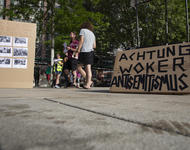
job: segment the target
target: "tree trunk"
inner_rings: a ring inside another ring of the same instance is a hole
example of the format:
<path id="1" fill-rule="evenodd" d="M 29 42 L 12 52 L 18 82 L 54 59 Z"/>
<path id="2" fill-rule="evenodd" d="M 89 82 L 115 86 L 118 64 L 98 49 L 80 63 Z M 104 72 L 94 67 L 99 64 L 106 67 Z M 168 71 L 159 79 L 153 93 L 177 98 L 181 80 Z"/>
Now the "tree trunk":
<path id="1" fill-rule="evenodd" d="M 4 7 L 5 9 L 9 9 L 10 8 L 11 0 L 4 0 Z M 9 20 L 10 18 L 7 16 L 3 15 L 3 19 Z"/>
<path id="2" fill-rule="evenodd" d="M 41 58 L 46 58 L 46 47 L 45 43 L 46 39 L 46 20 L 45 19 L 47 15 L 46 10 L 47 12 L 47 1 L 45 0 L 43 2 L 43 15 L 42 28 L 43 32 L 42 30 L 42 39 L 41 43 L 42 41 L 41 52 Z"/>

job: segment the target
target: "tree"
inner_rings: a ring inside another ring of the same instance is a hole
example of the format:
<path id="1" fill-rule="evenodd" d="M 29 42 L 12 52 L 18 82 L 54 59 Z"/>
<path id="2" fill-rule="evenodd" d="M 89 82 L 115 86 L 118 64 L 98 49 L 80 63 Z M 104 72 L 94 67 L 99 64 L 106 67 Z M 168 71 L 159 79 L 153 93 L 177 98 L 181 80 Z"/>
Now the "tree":
<path id="1" fill-rule="evenodd" d="M 142 47 L 152 46 L 157 45 L 162 45 L 166 44 L 165 25 L 165 4 L 163 0 L 152 0 L 151 2 L 140 6 L 140 10 L 138 10 L 144 13 L 140 13 L 140 18 L 141 22 L 140 25 L 142 29 L 141 34 L 141 39 Z M 169 28 L 168 43 L 170 44 L 175 43 L 179 43 L 185 41 L 185 5 L 184 1 L 173 0 L 169 0 L 171 1 L 168 1 L 168 24 Z"/>
<path id="2" fill-rule="evenodd" d="M 46 50 L 46 41 L 49 33 L 50 34 L 51 32 L 50 27 L 52 23 L 50 12 L 52 4 L 52 1 L 50 0 L 24 0 L 26 1 L 20 0 L 14 0 L 13 2 L 8 9 L 2 9 L 4 10 L 0 13 L 6 16 L 11 20 L 17 20 L 25 22 L 28 22 L 37 23 L 37 47 L 36 56 L 38 57 L 45 58 L 47 57 Z"/>
<path id="3" fill-rule="evenodd" d="M 111 0 L 103 1 L 105 0 L 100 0 L 96 6 L 96 10 L 104 15 L 103 20 L 109 24 L 105 31 L 105 35 L 109 36 L 103 38 L 107 40 L 111 49 L 121 47 L 125 49 L 132 47 L 136 47 L 136 19 L 135 8 L 130 6 L 130 0 L 126 1 L 127 0 Z M 143 3 L 143 0 L 138 6 L 139 17 L 140 35 L 141 47 L 146 47 L 158 45 L 162 45 L 166 43 L 165 26 L 165 5 L 164 0 L 150 0 L 146 3 Z M 173 0 L 168 0 L 168 7 L 169 29 L 169 36 L 168 43 L 177 43 L 185 41 L 185 1 Z"/>
<path id="4" fill-rule="evenodd" d="M 85 21 L 90 21 L 94 24 L 95 30 L 95 34 L 97 38 L 97 53 L 107 54 L 107 52 L 120 47 L 124 49 L 127 49 L 136 47 L 136 17 L 135 8 L 131 6 L 131 0 L 60 0 L 15 0 L 15 4 L 11 4 L 10 9 L 6 9 L 1 13 L 13 20 L 18 19 L 24 21 L 34 22 L 38 24 L 37 32 L 38 42 L 41 43 L 40 49 L 43 49 L 44 45 L 48 50 L 51 45 L 51 40 L 50 35 L 55 35 L 55 50 L 58 52 L 62 52 L 63 48 L 63 43 L 65 42 L 69 43 L 69 33 L 72 31 L 80 32 L 80 25 Z M 143 0 L 138 6 L 139 15 L 140 37 L 141 47 L 146 47 L 166 44 L 165 25 L 165 0 L 147 0 L 145 4 Z M 168 14 L 169 28 L 168 43 L 177 43 L 185 41 L 185 0 L 168 0 Z M 48 51 L 46 57 L 50 56 L 50 51 Z M 43 36 L 46 35 L 46 38 Z"/>
<path id="5" fill-rule="evenodd" d="M 65 42 L 69 43 L 69 35 L 71 31 L 75 31 L 75 32 L 79 33 L 81 24 L 86 21 L 91 21 L 93 24 L 95 28 L 95 33 L 98 38 L 99 36 L 99 31 L 102 26 L 104 26 L 104 22 L 102 20 L 103 16 L 101 13 L 92 11 L 94 8 L 92 7 L 95 2 L 96 1 L 84 0 L 59 0 L 58 3 L 60 7 L 56 9 L 55 18 L 55 23 L 56 21 L 55 28 L 56 38 L 55 47 L 58 51 L 62 51 L 63 47 L 63 43 Z M 98 47 L 97 50 L 100 50 Z M 99 45 L 101 44 L 96 44 Z"/>

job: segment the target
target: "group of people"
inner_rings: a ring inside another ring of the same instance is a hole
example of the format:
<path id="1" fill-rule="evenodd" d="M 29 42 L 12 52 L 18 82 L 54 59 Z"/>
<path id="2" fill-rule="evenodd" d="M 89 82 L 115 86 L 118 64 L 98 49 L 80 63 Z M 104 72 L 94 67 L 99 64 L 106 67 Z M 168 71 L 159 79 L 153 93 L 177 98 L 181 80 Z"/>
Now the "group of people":
<path id="1" fill-rule="evenodd" d="M 93 65 L 94 61 L 94 50 L 96 47 L 96 40 L 95 36 L 93 32 L 93 26 L 90 22 L 86 22 L 81 25 L 81 29 L 79 35 L 80 37 L 79 42 L 76 38 L 76 36 L 77 36 L 75 32 L 71 32 L 70 34 L 71 40 L 69 46 L 67 46 L 67 51 L 65 52 L 65 56 L 63 60 L 60 55 L 61 54 L 57 54 L 57 59 L 55 59 L 54 64 L 54 71 L 56 79 L 55 86 L 55 88 L 59 88 L 59 83 L 61 74 L 63 73 L 66 80 L 67 82 L 71 71 L 73 76 L 73 85 L 78 87 L 77 82 L 77 74 L 80 73 L 85 80 L 85 85 L 84 83 L 83 88 L 88 89 L 90 89 L 93 83 L 92 78 L 92 73 L 91 66 Z"/>

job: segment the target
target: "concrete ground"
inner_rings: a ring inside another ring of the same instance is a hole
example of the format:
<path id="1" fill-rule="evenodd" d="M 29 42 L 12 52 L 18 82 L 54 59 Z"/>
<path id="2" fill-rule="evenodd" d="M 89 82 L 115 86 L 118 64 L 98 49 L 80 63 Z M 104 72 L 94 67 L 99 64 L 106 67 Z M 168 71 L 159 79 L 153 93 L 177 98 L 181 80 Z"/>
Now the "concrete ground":
<path id="1" fill-rule="evenodd" d="M 77 89 L 61 89 L 36 88 L 32 89 L 0 89 L 0 150 L 125 150 L 190 150 L 190 95 L 159 95 L 137 94 L 123 94 L 109 93 L 109 88 L 92 88 L 91 90 Z"/>

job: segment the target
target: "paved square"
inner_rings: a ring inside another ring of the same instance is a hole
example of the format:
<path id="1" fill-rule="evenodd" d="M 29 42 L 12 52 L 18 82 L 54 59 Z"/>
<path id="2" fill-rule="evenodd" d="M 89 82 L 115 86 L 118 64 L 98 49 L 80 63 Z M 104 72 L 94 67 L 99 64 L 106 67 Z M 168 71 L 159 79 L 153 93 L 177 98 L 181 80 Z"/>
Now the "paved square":
<path id="1" fill-rule="evenodd" d="M 92 88 L 91 90 L 77 89 L 57 89 L 35 88 L 33 89 L 0 89 L 0 150 L 77 150 L 75 149 L 84 150 L 121 150 L 125 149 L 132 150 L 158 150 L 162 149 L 183 150 L 188 150 L 190 147 L 190 95 L 169 95 L 127 94 L 109 93 L 109 88 Z"/>

